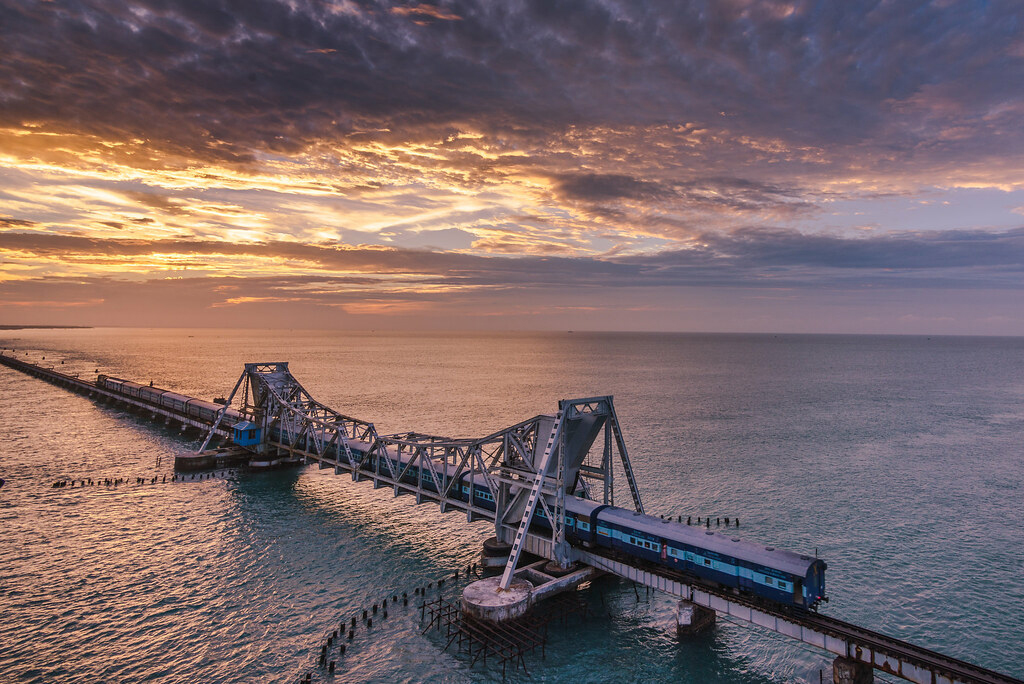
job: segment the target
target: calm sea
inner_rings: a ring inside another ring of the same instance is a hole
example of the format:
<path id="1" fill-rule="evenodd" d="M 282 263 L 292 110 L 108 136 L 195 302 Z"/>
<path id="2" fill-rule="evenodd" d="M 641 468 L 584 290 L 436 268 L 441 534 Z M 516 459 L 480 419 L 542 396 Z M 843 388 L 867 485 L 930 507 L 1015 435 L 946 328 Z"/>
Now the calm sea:
<path id="1" fill-rule="evenodd" d="M 316 398 L 344 413 L 373 421 L 382 433 L 412 430 L 454 436 L 480 436 L 540 413 L 554 412 L 558 399 L 612 393 L 648 513 L 740 517 L 742 537 L 826 558 L 831 601 L 823 612 L 1024 678 L 1024 338 L 620 334 L 342 333 L 332 332 L 91 329 L 0 331 L 0 345 L 91 378 L 97 370 L 207 398 L 228 394 L 247 361 L 290 361 L 292 371 Z M 473 560 L 490 528 L 343 477 L 309 468 L 170 484 L 53 490 L 57 478 L 169 476 L 174 454 L 196 448 L 199 439 L 0 367 L 0 563 L 0 681 L 221 682 L 293 681 L 309 670 L 319 682 L 330 678 L 314 666 L 323 635 L 384 596 L 411 590 Z M 530 681 L 816 682 L 830 655 L 721 618 L 713 633 L 688 644 L 675 641 L 673 601 L 608 579 L 586 593 L 591 619 L 552 630 L 546 653 L 526 657 Z M 393 607 L 389 618 L 355 634 L 334 682 L 501 681 L 501 670 L 444 650 L 445 638 L 422 630 L 417 611 Z"/>

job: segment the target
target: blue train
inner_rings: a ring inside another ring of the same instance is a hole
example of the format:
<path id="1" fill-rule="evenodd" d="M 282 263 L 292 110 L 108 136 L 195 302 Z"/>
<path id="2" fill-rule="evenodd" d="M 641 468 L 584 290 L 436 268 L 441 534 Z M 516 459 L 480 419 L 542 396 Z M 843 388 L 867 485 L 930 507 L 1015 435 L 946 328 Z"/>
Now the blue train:
<path id="1" fill-rule="evenodd" d="M 737 537 L 654 517 L 572 496 L 566 496 L 566 538 L 570 543 L 593 549 L 604 549 L 693 576 L 703 581 L 802 610 L 814 609 L 820 601 L 826 601 L 824 573 L 828 565 L 822 560 L 741 540 Z M 434 469 L 410 467 L 401 480 L 409 484 L 418 484 L 428 491 L 448 492 L 450 497 L 493 512 L 496 508 L 493 495 L 483 482 L 467 482 L 468 472 L 462 472 L 457 482 L 450 481 L 456 474 L 456 467 L 435 459 Z M 102 375 L 96 380 L 99 387 L 176 411 L 205 422 L 212 422 L 223 406 L 160 389 Z M 541 507 L 537 509 L 532 525 L 539 530 L 552 529 Z M 358 459 L 370 449 L 370 444 L 349 439 L 350 447 Z M 388 472 L 385 461 L 374 458 L 364 466 L 382 475 Z M 404 453 L 390 461 L 398 473 L 408 464 L 409 455 Z M 242 420 L 241 413 L 229 408 L 224 423 L 230 425 Z M 309 445 L 295 445 L 301 449 Z"/>
<path id="2" fill-rule="evenodd" d="M 565 498 L 567 541 L 587 548 L 604 549 L 697 577 L 716 586 L 731 588 L 741 594 L 753 595 L 802 610 L 814 609 L 820 601 L 827 601 L 824 575 L 827 565 L 823 560 L 742 540 L 734 536 L 646 515 L 573 496 Z M 457 483 L 452 483 L 449 495 L 488 510 L 496 510 L 493 495 L 483 483 L 466 482 L 467 473 L 463 472 Z M 455 469 L 435 460 L 435 470 L 442 480 L 438 483 L 428 468 L 423 470 L 421 485 L 427 490 L 444 491 Z M 537 529 L 550 530 L 551 526 L 542 508 L 538 507 L 532 525 Z M 421 480 L 420 469 L 411 467 L 403 479 L 411 484 Z M 407 457 L 403 455 L 391 463 L 399 470 L 407 464 Z"/>
<path id="3" fill-rule="evenodd" d="M 567 521 L 567 537 L 585 545 L 608 548 L 727 587 L 802 609 L 814 609 L 821 600 L 826 600 L 824 572 L 827 566 L 823 560 L 742 540 L 738 537 L 605 505 L 572 497 L 566 499 Z"/>

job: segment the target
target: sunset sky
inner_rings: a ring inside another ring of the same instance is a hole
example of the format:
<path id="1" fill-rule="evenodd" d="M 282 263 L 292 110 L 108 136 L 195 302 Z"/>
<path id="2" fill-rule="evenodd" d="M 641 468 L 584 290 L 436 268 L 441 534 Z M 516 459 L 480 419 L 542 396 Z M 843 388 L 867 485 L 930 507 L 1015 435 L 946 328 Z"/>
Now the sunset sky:
<path id="1" fill-rule="evenodd" d="M 0 323 L 89 325 L 935 333 L 1024 334 L 1024 10 L 1019 2 L 639 2 L 404 2 L 228 0 L 6 0 L 0 14 Z"/>

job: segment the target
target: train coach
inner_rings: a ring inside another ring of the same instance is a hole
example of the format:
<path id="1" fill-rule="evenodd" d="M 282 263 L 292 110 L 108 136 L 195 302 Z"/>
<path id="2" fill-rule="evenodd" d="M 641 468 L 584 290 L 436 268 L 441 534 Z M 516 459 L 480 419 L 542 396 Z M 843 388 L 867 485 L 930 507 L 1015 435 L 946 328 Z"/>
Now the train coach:
<path id="1" fill-rule="evenodd" d="M 583 533 L 576 524 L 576 539 L 594 546 L 609 548 L 663 566 L 691 574 L 719 585 L 803 609 L 814 609 L 820 601 L 826 601 L 824 573 L 828 565 L 820 559 L 746 541 L 734 536 L 657 518 L 610 506 L 591 507 L 594 502 L 586 502 L 589 509 L 589 530 Z M 579 509 L 578 499 L 567 499 L 567 510 Z"/>
<path id="2" fill-rule="evenodd" d="M 96 383 L 97 387 L 128 397 L 146 402 L 204 423 L 212 423 L 223 405 L 194 398 L 157 387 L 143 385 L 126 380 L 105 375 L 98 375 Z M 227 408 L 223 421 L 225 426 L 229 426 L 241 420 L 241 415 L 236 409 Z"/>
<path id="3" fill-rule="evenodd" d="M 573 496 L 566 496 L 566 540 L 591 548 L 604 548 L 694 576 L 711 583 L 803 610 L 814 609 L 820 601 L 826 601 L 824 573 L 828 565 L 820 559 L 742 540 L 738 537 L 651 516 Z M 461 472 L 458 482 L 452 483 L 449 494 L 475 506 L 494 511 L 496 507 L 493 495 L 483 482 L 469 483 L 466 470 Z M 435 462 L 436 476 L 428 469 L 410 468 L 402 480 L 438 492 L 442 491 L 457 471 L 456 467 Z M 537 530 L 551 530 L 551 525 L 542 506 L 538 506 L 532 524 Z M 391 461 L 398 472 L 409 462 L 405 454 Z"/>
<path id="4" fill-rule="evenodd" d="M 162 407 L 187 415 L 187 407 L 190 401 L 194 400 L 190 397 L 169 391 L 163 391 L 157 397 L 157 403 Z"/>

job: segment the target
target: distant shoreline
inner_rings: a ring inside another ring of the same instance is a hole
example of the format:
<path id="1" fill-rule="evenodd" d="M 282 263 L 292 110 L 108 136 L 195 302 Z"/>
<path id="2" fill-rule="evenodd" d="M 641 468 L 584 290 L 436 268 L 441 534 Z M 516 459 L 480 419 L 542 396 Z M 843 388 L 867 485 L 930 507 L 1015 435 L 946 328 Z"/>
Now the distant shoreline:
<path id="1" fill-rule="evenodd" d="M 91 329 L 93 326 L 52 325 L 0 325 L 0 330 L 5 330 L 42 329 Z"/>

